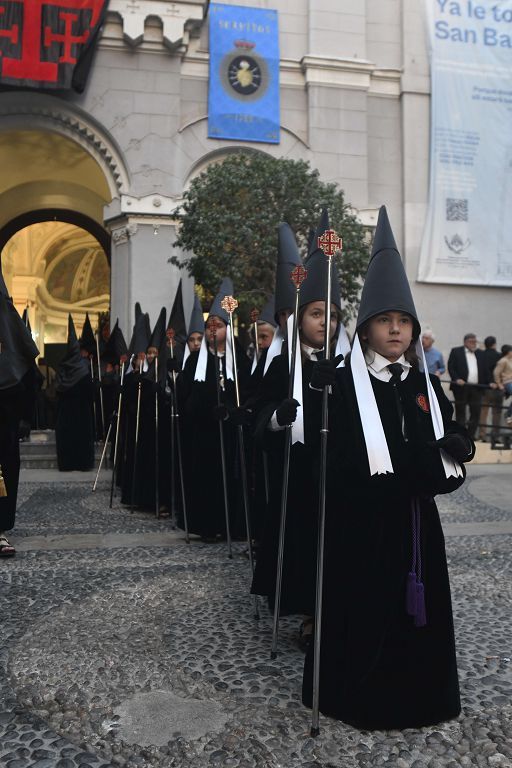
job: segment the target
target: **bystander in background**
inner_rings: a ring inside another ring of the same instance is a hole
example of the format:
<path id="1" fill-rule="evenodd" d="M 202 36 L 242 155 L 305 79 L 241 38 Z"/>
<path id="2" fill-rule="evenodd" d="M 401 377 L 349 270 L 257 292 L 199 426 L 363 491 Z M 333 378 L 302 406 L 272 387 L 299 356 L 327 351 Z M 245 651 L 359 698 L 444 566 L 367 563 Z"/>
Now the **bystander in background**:
<path id="1" fill-rule="evenodd" d="M 482 354 L 482 350 L 477 350 L 477 336 L 473 333 L 467 333 L 464 337 L 464 342 L 463 346 L 452 348 L 448 360 L 448 369 L 451 381 L 450 388 L 452 390 L 455 402 L 455 416 L 458 424 L 467 428 L 471 439 L 474 439 L 479 422 L 481 402 L 485 375 Z M 466 411 L 469 407 L 469 418 L 466 420 Z"/>
<path id="2" fill-rule="evenodd" d="M 435 339 L 434 335 L 431 329 L 425 329 L 422 333 L 421 339 L 428 370 L 429 373 L 434 374 L 440 377 L 446 370 L 442 353 L 433 346 Z"/>

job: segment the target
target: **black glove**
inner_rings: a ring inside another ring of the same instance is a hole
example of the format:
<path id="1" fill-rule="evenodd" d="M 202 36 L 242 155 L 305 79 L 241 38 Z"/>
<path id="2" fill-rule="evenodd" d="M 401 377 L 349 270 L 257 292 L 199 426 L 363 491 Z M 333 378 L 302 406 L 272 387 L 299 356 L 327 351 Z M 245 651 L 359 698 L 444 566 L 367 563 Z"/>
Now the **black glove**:
<path id="1" fill-rule="evenodd" d="M 456 461 L 462 463 L 472 458 L 473 451 L 473 447 L 470 439 L 458 433 L 449 433 L 436 441 L 432 441 L 428 444 L 442 449 Z"/>
<path id="2" fill-rule="evenodd" d="M 280 426 L 284 426 L 291 425 L 296 420 L 297 414 L 297 409 L 300 404 L 296 399 L 284 399 L 276 410 L 276 420 Z"/>
<path id="3" fill-rule="evenodd" d="M 172 357 L 167 359 L 167 370 L 170 372 L 178 372 L 179 370 L 179 365 L 178 361 L 176 357 Z"/>
<path id="4" fill-rule="evenodd" d="M 251 411 L 243 407 L 236 407 L 229 410 L 229 419 L 233 424 L 242 426 L 250 424 L 252 415 Z"/>
<path id="5" fill-rule="evenodd" d="M 222 421 L 227 419 L 229 414 L 226 406 L 222 404 L 214 407 L 212 411 L 213 418 L 218 421 Z"/>
<path id="6" fill-rule="evenodd" d="M 336 371 L 336 367 L 344 358 L 342 354 L 339 354 L 336 358 L 327 360 L 326 359 L 316 362 L 314 366 L 310 382 L 311 386 L 316 389 L 322 389 L 335 383 Z"/>

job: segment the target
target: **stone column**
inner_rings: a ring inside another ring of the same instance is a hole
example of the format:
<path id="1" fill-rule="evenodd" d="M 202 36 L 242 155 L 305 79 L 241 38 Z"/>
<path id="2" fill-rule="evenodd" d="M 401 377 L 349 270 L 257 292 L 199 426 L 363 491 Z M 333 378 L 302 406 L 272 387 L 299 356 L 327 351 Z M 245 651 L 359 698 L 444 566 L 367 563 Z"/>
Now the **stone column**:
<path id="1" fill-rule="evenodd" d="M 143 312 L 149 312 L 152 327 L 156 321 L 163 305 L 170 312 L 180 278 L 186 283 L 190 282 L 188 276 L 170 263 L 169 258 L 177 251 L 172 247 L 176 236 L 176 222 L 173 215 L 176 202 L 158 195 L 153 195 L 148 198 L 139 199 L 126 196 L 122 199 L 113 201 L 106 209 L 105 224 L 112 236 L 111 263 L 111 325 L 117 319 L 128 344 L 134 321 L 134 306 L 136 301 L 140 302 Z M 191 292 L 188 284 L 185 289 L 186 296 Z"/>

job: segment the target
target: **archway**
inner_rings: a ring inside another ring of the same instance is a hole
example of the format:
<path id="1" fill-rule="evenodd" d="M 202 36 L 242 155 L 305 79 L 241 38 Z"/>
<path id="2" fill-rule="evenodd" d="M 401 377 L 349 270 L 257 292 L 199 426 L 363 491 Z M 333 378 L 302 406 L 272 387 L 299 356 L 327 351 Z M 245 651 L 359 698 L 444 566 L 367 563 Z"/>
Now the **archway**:
<path id="1" fill-rule="evenodd" d="M 7 287 L 20 314 L 27 307 L 33 333 L 42 355 L 46 345 L 65 342 L 68 312 L 72 313 L 79 333 L 87 311 L 93 321 L 101 314 L 108 312 L 110 299 L 110 238 L 103 226 L 103 209 L 112 199 L 112 186 L 95 158 L 80 143 L 52 130 L 13 130 L 0 131 L 0 166 L 3 170 L 0 180 L 0 258 Z"/>

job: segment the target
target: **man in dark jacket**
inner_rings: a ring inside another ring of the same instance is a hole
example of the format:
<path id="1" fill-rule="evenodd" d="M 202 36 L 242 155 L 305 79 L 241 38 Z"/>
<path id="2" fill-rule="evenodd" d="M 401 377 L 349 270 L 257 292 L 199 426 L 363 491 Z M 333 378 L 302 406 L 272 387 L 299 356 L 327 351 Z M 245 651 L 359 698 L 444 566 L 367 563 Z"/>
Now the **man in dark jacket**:
<path id="1" fill-rule="evenodd" d="M 453 392 L 455 403 L 455 414 L 457 423 L 462 426 L 467 426 L 471 439 L 474 439 L 480 416 L 481 401 L 483 389 L 480 385 L 485 385 L 485 366 L 481 351 L 477 349 L 477 339 L 475 333 L 469 333 L 464 336 L 464 346 L 452 348 L 448 361 L 448 369 L 451 380 L 450 388 Z M 469 407 L 469 421 L 466 420 L 466 407 Z"/>
<path id="2" fill-rule="evenodd" d="M 489 442 L 489 435 L 487 431 L 487 423 L 489 408 L 492 407 L 492 430 L 490 435 L 490 439 L 493 444 L 498 441 L 501 418 L 501 408 L 503 404 L 503 395 L 494 380 L 494 369 L 501 356 L 497 349 L 497 339 L 493 336 L 489 336 L 484 339 L 484 349 L 481 354 L 484 364 L 484 383 L 490 387 L 483 391 L 480 415 L 480 424 L 479 437 L 482 442 Z"/>

